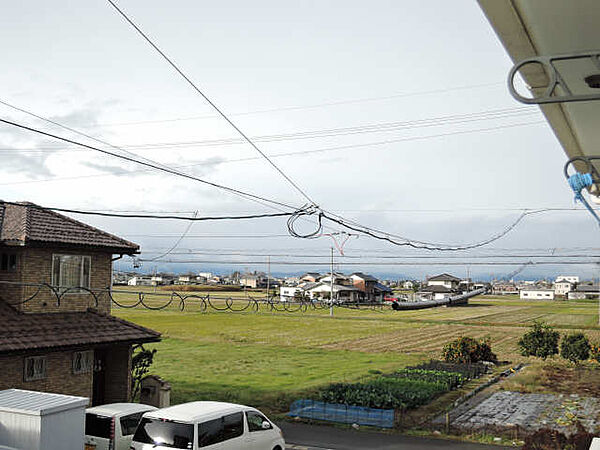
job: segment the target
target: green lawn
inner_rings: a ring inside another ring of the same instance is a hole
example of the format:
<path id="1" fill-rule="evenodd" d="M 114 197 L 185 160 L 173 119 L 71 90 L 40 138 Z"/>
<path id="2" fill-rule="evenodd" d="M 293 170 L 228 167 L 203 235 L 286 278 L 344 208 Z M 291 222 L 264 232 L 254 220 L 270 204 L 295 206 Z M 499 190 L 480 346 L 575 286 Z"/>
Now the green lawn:
<path id="1" fill-rule="evenodd" d="M 560 301 L 546 302 L 484 298 L 471 301 L 470 306 L 399 312 L 388 310 L 355 310 L 336 308 L 333 319 L 326 310 L 314 310 L 303 313 L 270 312 L 264 307 L 258 312 L 199 312 L 198 303 L 188 302 L 184 311 L 180 311 L 176 303 L 161 311 L 113 308 L 113 312 L 120 317 L 163 332 L 163 341 L 154 345 L 158 351 L 152 371 L 173 384 L 172 399 L 176 402 L 204 399 L 226 400 L 257 405 L 272 411 L 284 411 L 292 400 L 321 385 L 336 381 L 353 381 L 370 376 L 370 371 L 389 371 L 433 357 L 438 357 L 441 349 L 446 342 L 459 336 L 490 337 L 493 349 L 501 359 L 521 360 L 516 343 L 533 319 L 543 320 L 554 325 L 563 333 L 580 328 L 593 340 L 600 342 L 597 303 L 585 301 L 570 302 Z M 135 297 L 130 294 L 119 294 L 117 300 L 130 303 Z M 154 305 L 163 304 L 165 299 L 153 298 L 147 301 Z M 223 301 L 217 299 L 227 295 L 220 293 L 213 297 L 216 305 Z"/>

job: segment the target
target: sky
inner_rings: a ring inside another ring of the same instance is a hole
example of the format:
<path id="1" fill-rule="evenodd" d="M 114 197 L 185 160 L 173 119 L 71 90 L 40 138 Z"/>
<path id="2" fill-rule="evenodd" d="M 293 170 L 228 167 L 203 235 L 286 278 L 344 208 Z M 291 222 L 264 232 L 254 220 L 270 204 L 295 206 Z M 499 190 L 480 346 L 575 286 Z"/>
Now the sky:
<path id="1" fill-rule="evenodd" d="M 321 207 L 361 223 L 418 240 L 446 243 L 471 243 L 494 236 L 516 220 L 525 208 L 574 208 L 573 195 L 562 174 L 565 154 L 537 107 L 519 104 L 509 96 L 505 81 L 512 64 L 475 0 L 405 2 L 391 1 L 177 1 L 121 0 L 118 4 L 262 150 Z M 298 207 L 307 202 L 256 150 L 240 141 L 240 137 L 104 0 L 87 1 L 12 2 L 4 6 L 0 19 L 1 101 L 35 113 L 149 159 L 209 181 Z M 163 212 L 197 216 L 277 212 L 263 205 L 185 178 L 149 170 L 141 166 L 0 124 L 0 199 L 74 209 Z M 280 274 L 327 269 L 333 238 L 299 239 L 287 235 L 286 218 L 196 223 L 188 229 L 186 222 L 72 216 L 142 245 L 142 270 L 198 271 L 267 270 Z M 393 278 L 419 278 L 444 271 L 461 276 L 502 277 L 528 261 L 567 261 L 559 255 L 594 255 L 598 249 L 598 227 L 579 205 L 577 211 L 553 211 L 526 217 L 511 233 L 490 245 L 474 251 L 445 253 L 410 250 L 362 236 L 348 239 L 343 256 L 335 250 L 335 268 L 347 272 L 360 270 Z M 88 144 L 98 143 L 0 104 L 0 117 Z M 528 265 L 519 276 L 523 278 L 573 273 L 588 278 L 599 275 L 599 265 Z M 299 229 L 306 232 L 314 226 L 311 221 L 297 221 Z M 133 264 L 126 257 L 117 267 L 129 271 Z M 503 261 L 509 265 L 481 266 L 484 261 Z M 341 227 L 328 224 L 327 233 L 339 231 Z"/>

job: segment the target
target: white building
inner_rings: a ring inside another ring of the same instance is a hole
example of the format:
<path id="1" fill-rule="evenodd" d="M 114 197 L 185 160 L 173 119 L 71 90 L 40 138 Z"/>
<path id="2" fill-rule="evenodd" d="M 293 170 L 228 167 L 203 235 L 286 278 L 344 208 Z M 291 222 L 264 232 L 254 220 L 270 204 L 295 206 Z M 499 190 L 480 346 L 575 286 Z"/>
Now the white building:
<path id="1" fill-rule="evenodd" d="M 130 278 L 127 283 L 130 286 L 148 286 L 152 285 L 151 277 L 145 276 L 137 276 Z"/>
<path id="2" fill-rule="evenodd" d="M 555 282 L 554 285 L 554 292 L 556 296 L 567 296 L 567 294 L 573 290 L 575 286 L 575 284 L 565 279 L 559 279 L 561 280 Z"/>
<path id="3" fill-rule="evenodd" d="M 209 280 L 213 278 L 213 274 L 210 272 L 200 272 L 199 271 L 198 276 L 203 278 L 207 280 Z"/>
<path id="4" fill-rule="evenodd" d="M 549 289 L 530 287 L 532 288 L 524 288 L 520 290 L 520 299 L 533 300 L 554 300 L 555 295 L 555 291 L 553 289 Z"/>
<path id="5" fill-rule="evenodd" d="M 562 281 L 567 281 L 573 284 L 575 284 L 579 283 L 579 276 L 570 276 L 560 275 L 556 277 L 555 283 L 558 283 Z"/>
<path id="6" fill-rule="evenodd" d="M 456 289 L 461 281 L 461 279 L 445 273 L 443 274 L 428 278 L 427 282 L 427 286 L 442 286 L 446 288 L 451 290 Z"/>
<path id="7" fill-rule="evenodd" d="M 282 286 L 280 289 L 280 301 L 285 302 L 294 300 L 297 294 L 295 293 L 300 292 L 300 293 L 304 292 L 303 288 L 298 286 Z"/>

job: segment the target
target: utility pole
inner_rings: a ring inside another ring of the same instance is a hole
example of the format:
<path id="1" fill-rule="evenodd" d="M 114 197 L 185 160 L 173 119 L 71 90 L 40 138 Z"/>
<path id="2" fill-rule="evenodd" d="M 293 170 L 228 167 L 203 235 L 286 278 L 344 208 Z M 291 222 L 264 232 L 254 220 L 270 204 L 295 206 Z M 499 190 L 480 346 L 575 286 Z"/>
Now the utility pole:
<path id="1" fill-rule="evenodd" d="M 331 304 L 330 305 L 330 315 L 332 318 L 334 314 L 333 312 L 334 290 L 334 250 L 332 246 L 331 248 L 331 278 L 330 283 L 331 281 L 330 300 Z"/>
<path id="2" fill-rule="evenodd" d="M 267 256 L 268 273 L 267 276 L 267 300 L 269 300 L 270 288 L 270 256 Z"/>

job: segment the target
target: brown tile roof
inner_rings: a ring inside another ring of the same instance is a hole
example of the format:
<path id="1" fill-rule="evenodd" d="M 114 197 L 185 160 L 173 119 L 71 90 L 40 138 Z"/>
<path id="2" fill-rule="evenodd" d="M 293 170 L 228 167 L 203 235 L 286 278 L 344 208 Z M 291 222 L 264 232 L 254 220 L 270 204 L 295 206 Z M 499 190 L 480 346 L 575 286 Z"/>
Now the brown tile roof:
<path id="1" fill-rule="evenodd" d="M 77 246 L 92 247 L 109 250 L 116 253 L 134 254 L 140 249 L 138 245 L 53 211 L 48 210 L 31 203 L 10 203 L 0 201 L 0 243 L 16 245 L 48 244 L 64 246 Z"/>
<path id="2" fill-rule="evenodd" d="M 160 340 L 160 333 L 110 315 L 103 314 L 90 310 L 82 312 L 48 313 L 20 313 L 0 299 L 0 354 L 74 347 L 87 347 L 97 345 L 123 343 L 136 343 L 151 342 Z"/>

